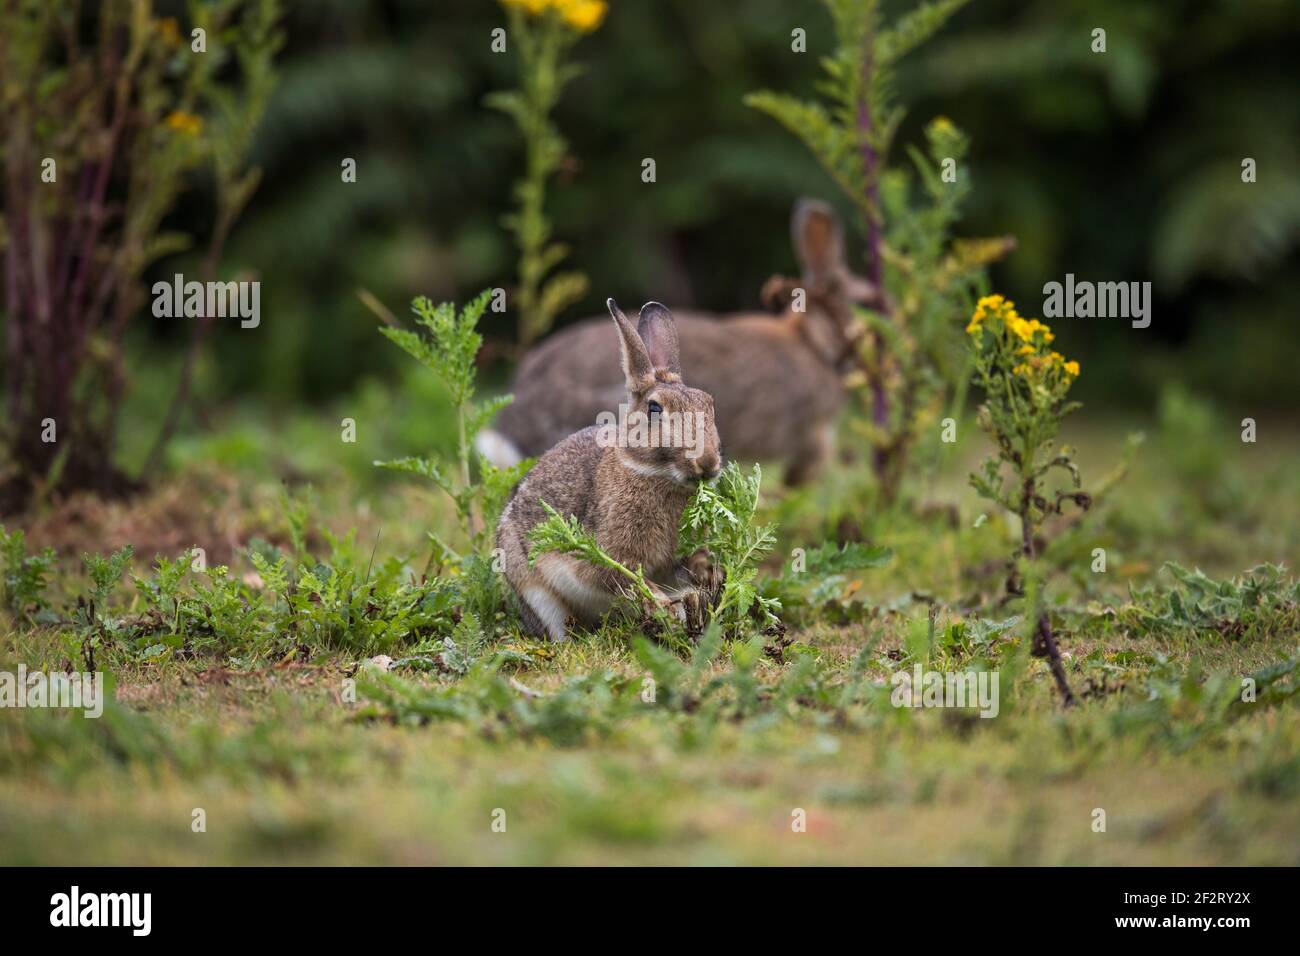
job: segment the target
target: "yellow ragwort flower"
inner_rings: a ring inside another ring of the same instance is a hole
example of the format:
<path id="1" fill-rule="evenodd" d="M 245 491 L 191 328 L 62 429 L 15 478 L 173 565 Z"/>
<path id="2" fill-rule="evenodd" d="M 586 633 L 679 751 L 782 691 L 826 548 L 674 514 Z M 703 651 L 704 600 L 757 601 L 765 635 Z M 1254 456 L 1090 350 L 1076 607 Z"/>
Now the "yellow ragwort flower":
<path id="1" fill-rule="evenodd" d="M 555 0 L 501 0 L 502 5 L 507 8 L 516 8 L 521 10 L 531 16 L 535 16 L 540 15 L 555 4 Z"/>
<path id="2" fill-rule="evenodd" d="M 192 114 L 182 111 L 174 111 L 165 118 L 164 125 L 170 129 L 188 136 L 197 136 L 202 130 L 203 122 L 201 118 Z"/>
<path id="3" fill-rule="evenodd" d="M 500 0 L 504 7 L 518 9 L 530 16 L 537 17 L 554 10 L 569 27 L 580 33 L 591 33 L 600 26 L 608 9 L 608 3 L 603 0 Z"/>
<path id="4" fill-rule="evenodd" d="M 1005 300 L 1001 295 L 989 295 L 979 299 L 971 319 L 965 330 L 967 334 L 973 335 L 979 331 L 981 324 L 987 317 L 989 310 L 998 311 Z"/>
<path id="5" fill-rule="evenodd" d="M 1018 316 L 1008 317 L 1006 325 L 1017 337 L 1026 342 L 1032 339 L 1034 328 L 1032 323 Z"/>
<path id="6" fill-rule="evenodd" d="M 607 3 L 602 0 L 560 0 L 558 7 L 566 23 L 580 33 L 592 33 L 601 25 L 608 8 Z"/>
<path id="7" fill-rule="evenodd" d="M 1048 385 L 1053 393 L 1063 384 L 1067 387 L 1072 379 L 1079 375 L 1079 362 L 1066 360 L 1060 352 L 1047 350 L 1046 346 L 1055 338 L 1049 327 L 1039 319 L 1026 319 L 1019 315 L 1013 302 L 999 295 L 988 295 L 979 300 L 966 330 L 971 336 L 978 336 L 987 324 L 995 334 L 999 349 L 1013 350 L 1015 356 L 1023 359 L 1012 366 L 1011 374 L 1024 380 L 1036 390 Z M 1064 378 L 1054 375 L 1058 369 Z"/>

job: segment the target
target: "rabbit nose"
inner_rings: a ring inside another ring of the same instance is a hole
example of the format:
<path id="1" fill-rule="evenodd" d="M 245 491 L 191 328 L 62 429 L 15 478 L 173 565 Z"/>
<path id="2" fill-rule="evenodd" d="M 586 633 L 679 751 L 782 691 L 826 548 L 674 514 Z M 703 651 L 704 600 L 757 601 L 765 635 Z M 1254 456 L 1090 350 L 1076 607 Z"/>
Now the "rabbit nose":
<path id="1" fill-rule="evenodd" d="M 721 469 L 720 458 L 715 454 L 708 454 L 700 458 L 697 462 L 697 467 L 702 478 L 709 480 L 716 478 L 719 474 Z"/>

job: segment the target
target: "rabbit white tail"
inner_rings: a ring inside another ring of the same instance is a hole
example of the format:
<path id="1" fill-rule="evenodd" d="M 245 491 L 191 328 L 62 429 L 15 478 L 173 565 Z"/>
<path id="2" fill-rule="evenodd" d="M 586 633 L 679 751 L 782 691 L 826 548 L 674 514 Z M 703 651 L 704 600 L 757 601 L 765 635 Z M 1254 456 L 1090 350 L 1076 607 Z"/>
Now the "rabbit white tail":
<path id="1" fill-rule="evenodd" d="M 523 456 L 513 442 L 497 431 L 490 429 L 485 429 L 476 435 L 474 444 L 479 453 L 492 464 L 498 468 L 506 468 L 514 466 L 523 460 Z"/>

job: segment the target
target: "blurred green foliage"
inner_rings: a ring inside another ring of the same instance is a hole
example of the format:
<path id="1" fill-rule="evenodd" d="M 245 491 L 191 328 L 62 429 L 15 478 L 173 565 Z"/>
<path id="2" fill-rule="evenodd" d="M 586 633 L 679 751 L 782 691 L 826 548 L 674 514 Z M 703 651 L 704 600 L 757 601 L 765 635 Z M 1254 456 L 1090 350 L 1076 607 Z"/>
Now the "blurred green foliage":
<path id="1" fill-rule="evenodd" d="M 971 192 L 959 235 L 1016 235 L 1019 249 L 993 270 L 994 285 L 1030 307 L 1046 282 L 1072 271 L 1081 278 L 1154 281 L 1154 325 L 1147 331 L 1096 319 L 1070 332 L 1086 372 L 1078 384 L 1081 398 L 1148 409 L 1162 380 L 1177 376 L 1196 390 L 1213 389 L 1222 401 L 1285 406 L 1297 396 L 1288 309 L 1297 287 L 1294 240 L 1300 223 L 1300 108 L 1289 63 L 1300 26 L 1285 0 L 1245 4 L 1114 0 L 976 0 L 899 68 L 900 146 L 924 143 L 924 123 L 945 114 L 970 135 Z M 483 106 L 484 95 L 515 83 L 513 56 L 490 51 L 490 31 L 507 21 L 499 5 L 481 0 L 314 1 L 289 4 L 279 85 L 254 148 L 265 179 L 228 249 L 228 267 L 256 269 L 263 278 L 263 324 L 254 334 L 218 333 L 216 360 L 201 378 L 209 398 L 325 399 L 395 367 L 400 357 L 383 348 L 354 292 L 364 286 L 392 308 L 416 294 L 461 300 L 483 287 L 513 285 L 513 243 L 503 224 L 523 162 L 509 117 Z M 761 281 L 794 266 L 787 226 L 792 200 L 805 194 L 841 201 L 833 183 L 800 144 L 741 100 L 754 88 L 812 93 L 833 40 L 831 20 L 817 0 L 741 0 L 721 5 L 671 0 L 654 4 L 615 3 L 600 31 L 579 41 L 573 55 L 585 65 L 555 113 L 570 146 L 547 198 L 555 237 L 572 247 L 572 265 L 591 276 L 591 289 L 560 321 L 597 313 L 605 296 L 620 295 L 723 310 L 757 307 Z M 515 339 L 514 314 L 486 316 L 488 345 Z M 187 329 L 158 322 L 154 334 L 178 346 Z M 1258 183 L 1242 184 L 1239 164 L 1248 155 L 1258 163 Z M 791 52 L 791 29 L 807 30 L 807 54 Z M 641 183 L 641 160 L 656 158 L 657 183 Z M 340 162 L 357 159 L 357 183 L 341 182 Z M 1107 30 L 1107 53 L 1090 51 L 1093 28 Z M 181 218 L 205 215 L 200 196 L 182 207 Z"/>

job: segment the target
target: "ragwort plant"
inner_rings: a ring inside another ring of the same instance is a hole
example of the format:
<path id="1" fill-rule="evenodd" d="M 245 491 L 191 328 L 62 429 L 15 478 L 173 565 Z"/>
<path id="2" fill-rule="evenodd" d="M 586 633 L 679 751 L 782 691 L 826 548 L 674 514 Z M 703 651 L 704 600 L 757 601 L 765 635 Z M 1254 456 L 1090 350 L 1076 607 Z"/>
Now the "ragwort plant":
<path id="1" fill-rule="evenodd" d="M 476 357 L 483 340 L 476 327 L 486 308 L 491 292 L 485 291 L 458 311 L 452 302 L 435 305 L 425 297 L 416 297 L 411 306 L 424 333 L 402 328 L 381 327 L 382 334 L 438 377 L 450 393 L 455 409 L 457 428 L 454 473 L 426 456 L 374 462 L 376 466 L 422 476 L 436 484 L 453 502 L 463 538 L 469 547 L 458 550 L 433 532 L 428 535 L 433 547 L 428 567 L 457 574 L 464 611 L 488 629 L 502 605 L 499 576 L 492 568 L 490 549 L 495 522 L 512 488 L 532 464 L 530 459 L 510 468 L 498 469 L 474 450 L 474 438 L 513 397 L 502 396 L 482 402 L 476 401 Z M 472 465 L 477 458 L 477 480 Z"/>
<path id="2" fill-rule="evenodd" d="M 189 23 L 183 28 L 174 18 L 155 18 L 152 0 L 130 0 L 90 5 L 68 0 L 0 3 L 0 162 L 6 173 L 0 189 L 0 249 L 7 259 L 6 360 L 7 397 L 0 442 L 16 473 L 0 475 L 0 505 L 20 507 L 58 490 L 120 491 L 151 474 L 188 398 L 195 353 L 211 319 L 196 323 L 175 399 L 143 472 L 129 479 L 114 460 L 120 412 L 128 381 L 123 342 L 146 297 L 145 273 L 157 260 L 189 248 L 193 238 L 169 227 L 169 214 L 200 171 L 212 171 L 214 224 L 198 269 L 204 280 L 214 279 L 228 235 L 257 187 L 261 170 L 248 164 L 253 138 L 275 85 L 273 59 L 283 41 L 278 0 L 222 0 L 188 4 Z M 192 49 L 190 27 L 205 30 L 206 49 Z M 92 6 L 97 38 L 88 44 L 82 34 Z M 43 437 L 46 419 L 57 421 L 58 442 Z"/>
<path id="3" fill-rule="evenodd" d="M 1080 406 L 1067 396 L 1080 371 L 1079 365 L 1049 347 L 1056 336 L 1039 320 L 1020 317 L 1013 303 L 999 295 L 981 297 L 966 329 L 973 355 L 976 383 L 985 394 L 976 419 L 995 444 L 996 454 L 987 458 L 981 471 L 970 474 L 970 482 L 978 494 L 1019 517 L 1022 540 L 1013 558 L 1007 585 L 1008 596 L 1025 597 L 1032 590 L 1033 613 L 1028 615 L 1033 635 L 1033 655 L 1047 657 L 1062 697 L 1068 705 L 1075 700 L 1066 679 L 1041 591 L 1041 572 L 1036 568 L 1041 524 L 1048 516 L 1060 514 L 1066 501 L 1087 510 L 1092 500 L 1082 489 L 1079 472 L 1070 447 L 1056 448 L 1055 439 L 1063 417 Z M 1069 477 L 1069 487 L 1047 494 L 1048 475 L 1058 469 Z"/>
<path id="4" fill-rule="evenodd" d="M 519 89 L 489 94 L 485 103 L 508 114 L 515 121 L 525 145 L 525 173 L 513 188 L 517 209 L 504 221 L 516 240 L 519 252 L 517 301 L 519 309 L 518 342 L 521 351 L 547 332 L 560 312 L 586 294 L 589 279 L 579 271 L 552 272 L 568 256 L 568 246 L 551 240 L 551 226 L 544 212 L 547 180 L 559 169 L 568 146 L 550 117 L 566 85 L 581 71 L 564 59 L 577 39 L 598 29 L 608 8 L 604 0 L 501 0 L 509 19 L 509 41 L 518 53 L 520 69 Z"/>
<path id="5" fill-rule="evenodd" d="M 893 79 L 898 60 L 933 35 L 966 0 L 923 3 L 886 26 L 877 0 L 825 0 L 835 26 L 836 49 L 823 63 L 822 99 L 806 100 L 766 90 L 748 95 L 746 103 L 771 115 L 801 139 L 856 208 L 859 228 L 866 241 L 865 276 L 880 292 L 875 308 L 857 311 L 865 325 L 857 358 L 858 370 L 848 379 L 860 411 L 849 423 L 871 448 L 871 464 L 882 501 L 892 504 L 904 487 L 903 477 L 915 447 L 948 399 L 959 408 L 967 370 L 952 316 L 967 312 L 976 295 L 987 288 L 986 266 L 1006 254 L 1013 244 L 1007 239 L 955 241 L 950 237 L 970 184 L 962 165 L 968 145 L 965 135 L 947 118 L 937 118 L 926 127 L 926 149 L 908 149 L 920 190 L 906 168 L 887 165 L 902 112 L 894 92 Z"/>

